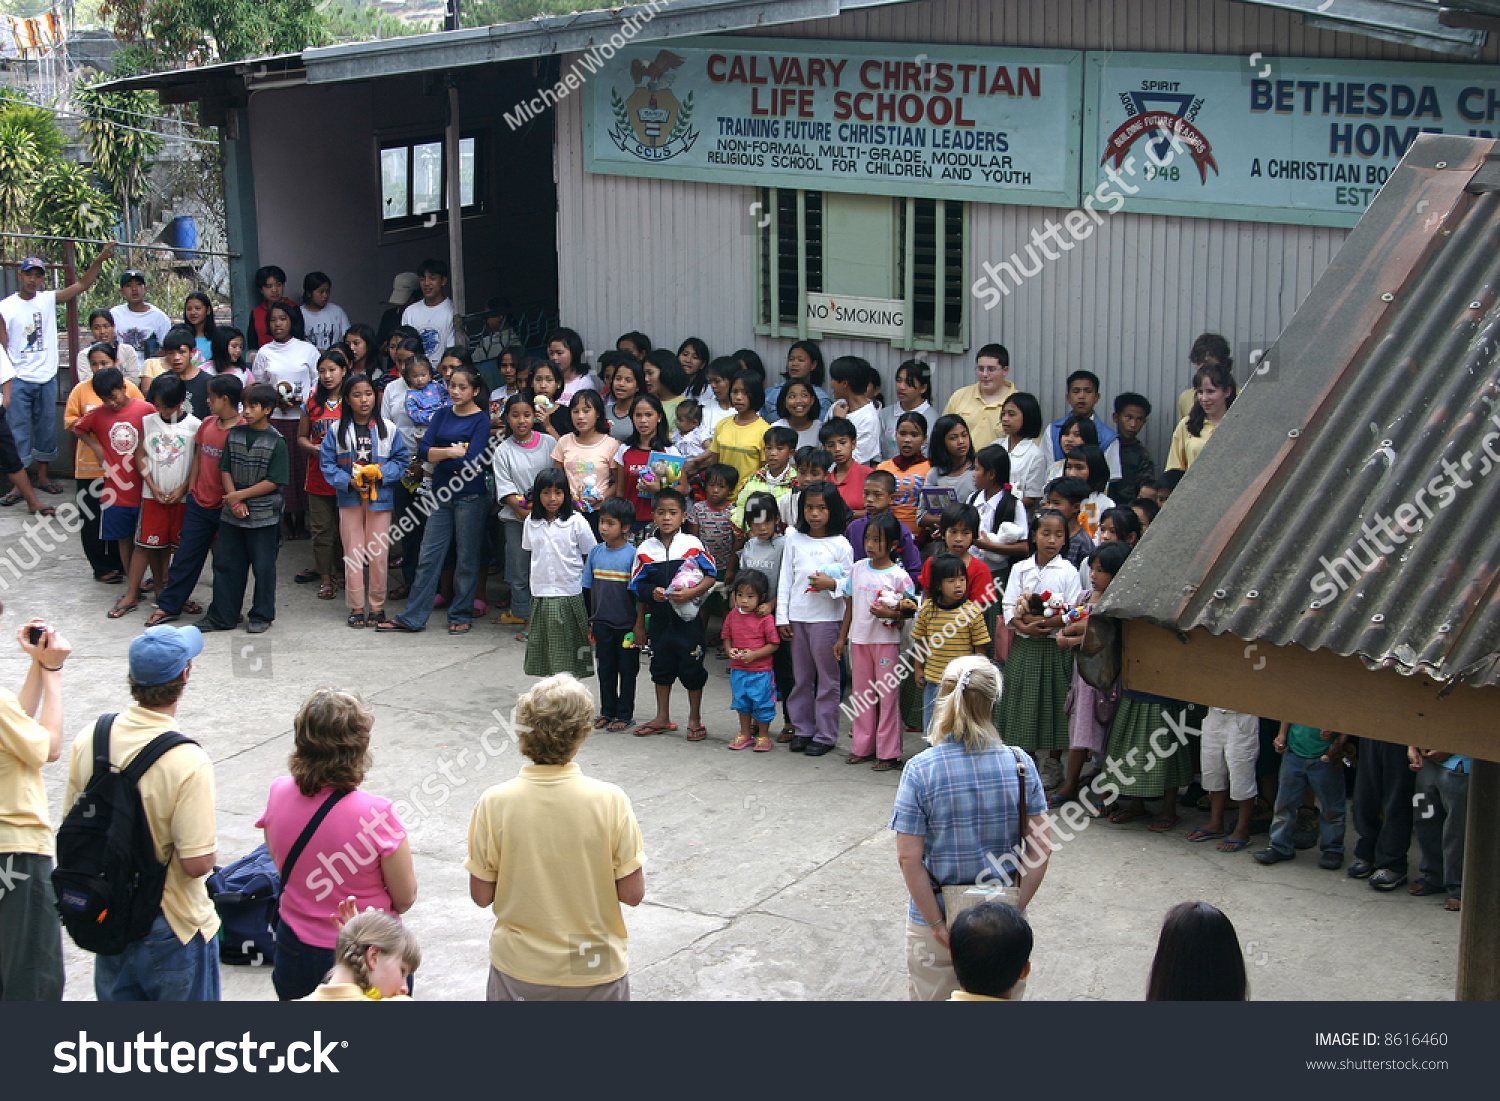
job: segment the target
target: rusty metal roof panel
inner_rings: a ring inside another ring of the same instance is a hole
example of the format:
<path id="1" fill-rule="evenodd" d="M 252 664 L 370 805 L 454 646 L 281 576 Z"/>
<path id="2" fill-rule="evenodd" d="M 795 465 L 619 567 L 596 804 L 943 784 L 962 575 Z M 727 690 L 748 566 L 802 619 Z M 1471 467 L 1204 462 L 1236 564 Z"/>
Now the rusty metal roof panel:
<path id="1" fill-rule="evenodd" d="M 1101 611 L 1186 632 L 1191 629 L 1360 657 L 1366 664 L 1473 686 L 1500 685 L 1500 605 L 1494 600 L 1500 556 L 1500 144 L 1487 140 L 1425 134 L 1416 140 L 1263 362 L 1238 367 L 1241 395 L 1106 595 Z"/>

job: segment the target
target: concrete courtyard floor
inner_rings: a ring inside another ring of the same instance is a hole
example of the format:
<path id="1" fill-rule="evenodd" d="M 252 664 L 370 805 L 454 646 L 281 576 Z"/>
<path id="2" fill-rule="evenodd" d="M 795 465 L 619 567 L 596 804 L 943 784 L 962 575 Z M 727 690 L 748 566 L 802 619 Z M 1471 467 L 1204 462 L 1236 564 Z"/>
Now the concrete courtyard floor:
<path id="1" fill-rule="evenodd" d="M 646 842 L 647 900 L 627 913 L 632 992 L 636 999 L 904 999 L 903 937 L 906 896 L 888 823 L 899 776 L 846 765 L 847 720 L 838 752 L 810 760 L 778 747 L 772 755 L 725 752 L 739 724 L 729 707 L 727 664 L 712 659 L 704 706 L 709 740 L 688 745 L 680 733 L 638 739 L 627 732 L 591 735 L 578 759 L 586 773 L 621 785 L 633 802 Z M 179 713 L 180 729 L 203 743 L 216 764 L 220 863 L 228 863 L 260 843 L 256 822 L 271 780 L 285 772 L 294 712 L 309 689 L 329 683 L 361 691 L 377 713 L 367 790 L 422 806 L 409 817 L 420 895 L 409 917 L 425 953 L 415 988 L 422 999 L 480 999 L 484 994 L 491 915 L 469 902 L 464 864 L 468 815 L 483 788 L 513 776 L 523 761 L 502 735 L 482 736 L 528 686 L 516 633 L 481 620 L 468 636 L 449 637 L 440 611 L 423 635 L 377 635 L 347 628 L 343 602 L 316 600 L 314 585 L 292 585 L 291 575 L 311 561 L 308 542 L 283 547 L 276 625 L 260 637 L 240 632 L 209 634 Z M 1245 950 L 1253 997 L 1260 999 L 1450 1000 L 1454 991 L 1459 917 L 1442 910 L 1442 899 L 1379 894 L 1362 882 L 1316 868 L 1316 851 L 1270 869 L 1184 838 L 1207 814 L 1194 808 L 1165 836 L 1148 833 L 1143 820 L 1120 827 L 1096 821 L 1057 851 L 1030 913 L 1036 936 L 1029 999 L 1132 1000 L 1142 999 L 1163 913 L 1182 899 L 1207 899 L 1231 916 Z M 3 572 L 6 637 L 33 614 L 59 627 L 76 648 L 64 677 L 67 744 L 101 712 L 128 707 L 125 650 L 149 614 L 149 605 L 116 622 L 104 615 L 123 589 L 94 583 L 75 537 L 17 582 Z M 227 999 L 273 999 L 267 968 L 225 967 L 222 984 Z M 68 999 L 92 999 L 92 960 L 66 940 Z M 16 691 L 26 659 L 8 640 L 0 646 L 0 684 Z M 67 747 L 63 759 L 45 770 L 55 823 L 61 820 Z M 19 508 L 0 513 L 0 554 L 16 544 L 26 514 Z M 649 718 L 650 681 L 642 670 L 636 719 Z M 907 734 L 907 757 L 923 748 L 919 736 Z M 685 698 L 673 716 L 685 727 Z M 207 581 L 194 594 L 206 605 Z"/>

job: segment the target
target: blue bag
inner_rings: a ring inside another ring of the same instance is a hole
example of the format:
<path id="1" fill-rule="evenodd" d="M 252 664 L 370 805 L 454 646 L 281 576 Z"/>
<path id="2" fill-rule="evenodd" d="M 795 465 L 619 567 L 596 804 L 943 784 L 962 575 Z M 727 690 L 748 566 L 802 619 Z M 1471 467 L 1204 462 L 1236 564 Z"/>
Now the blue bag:
<path id="1" fill-rule="evenodd" d="M 275 927 L 281 883 L 276 865 L 263 843 L 245 856 L 225 867 L 217 869 L 206 879 L 207 891 L 221 919 L 220 940 L 220 958 L 223 963 L 235 965 L 271 966 L 274 962 Z"/>

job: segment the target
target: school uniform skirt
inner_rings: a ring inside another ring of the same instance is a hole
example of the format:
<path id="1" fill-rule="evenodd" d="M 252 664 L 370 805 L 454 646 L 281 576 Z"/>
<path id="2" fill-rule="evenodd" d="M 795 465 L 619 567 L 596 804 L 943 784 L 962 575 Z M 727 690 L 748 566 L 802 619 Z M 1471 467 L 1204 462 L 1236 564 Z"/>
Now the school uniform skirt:
<path id="1" fill-rule="evenodd" d="M 1180 743 L 1175 730 L 1166 720 L 1170 714 L 1181 728 L 1185 707 L 1135 699 L 1127 695 L 1122 698 L 1110 729 L 1105 770 L 1123 797 L 1156 798 L 1189 782 L 1194 774 L 1193 755 L 1189 747 Z"/>
<path id="2" fill-rule="evenodd" d="M 563 597 L 533 597 L 524 670 L 527 676 L 544 677 L 566 672 L 580 678 L 592 677 L 594 673 L 592 646 L 589 640 L 589 628 L 584 596 L 580 593 Z"/>
<path id="3" fill-rule="evenodd" d="M 1000 732 L 1007 743 L 1032 753 L 1067 749 L 1069 745 L 1068 717 L 1065 708 L 1073 671 L 1073 651 L 1061 649 L 1051 637 L 1035 638 L 1018 634 L 1004 669 L 1000 712 L 1003 723 Z"/>
<path id="4" fill-rule="evenodd" d="M 271 419 L 270 424 L 285 439 L 289 453 L 290 478 L 288 484 L 281 487 L 285 513 L 301 513 L 307 510 L 307 495 L 305 487 L 309 455 L 299 446 L 298 439 L 299 420 Z"/>

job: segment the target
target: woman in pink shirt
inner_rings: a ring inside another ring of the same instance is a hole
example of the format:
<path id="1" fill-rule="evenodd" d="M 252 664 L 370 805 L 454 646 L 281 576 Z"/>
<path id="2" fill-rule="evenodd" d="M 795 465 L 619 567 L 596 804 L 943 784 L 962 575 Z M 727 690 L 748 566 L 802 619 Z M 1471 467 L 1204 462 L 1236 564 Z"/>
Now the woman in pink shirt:
<path id="1" fill-rule="evenodd" d="M 395 914 L 405 913 L 415 901 L 416 883 L 407 834 L 388 799 L 358 791 L 369 763 L 369 740 L 374 716 L 357 694 L 330 688 L 318 689 L 301 707 L 294 723 L 295 747 L 289 763 L 291 775 L 273 781 L 266 809 L 255 825 L 264 831 L 266 845 L 283 877 L 272 981 L 279 1000 L 296 1000 L 310 995 L 333 967 L 337 930 L 331 920 L 342 900 L 352 897 L 360 911 L 371 908 Z M 289 858 L 317 815 L 325 815 L 306 838 L 288 875 Z"/>

